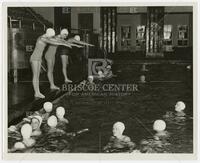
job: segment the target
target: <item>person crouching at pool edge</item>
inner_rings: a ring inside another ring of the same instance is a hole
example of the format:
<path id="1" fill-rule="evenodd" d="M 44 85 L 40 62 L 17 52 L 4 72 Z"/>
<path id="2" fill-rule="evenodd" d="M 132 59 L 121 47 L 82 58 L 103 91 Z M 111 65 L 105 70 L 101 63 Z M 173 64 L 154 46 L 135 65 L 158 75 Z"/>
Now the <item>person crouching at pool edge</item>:
<path id="1" fill-rule="evenodd" d="M 123 136 L 124 129 L 125 131 L 125 127 L 124 123 L 120 122 L 116 122 L 113 126 L 113 134 L 110 138 L 110 140 L 108 144 L 103 148 L 103 151 L 107 153 L 124 152 L 132 152 L 136 145 L 131 140 L 128 136 L 124 135 Z"/>

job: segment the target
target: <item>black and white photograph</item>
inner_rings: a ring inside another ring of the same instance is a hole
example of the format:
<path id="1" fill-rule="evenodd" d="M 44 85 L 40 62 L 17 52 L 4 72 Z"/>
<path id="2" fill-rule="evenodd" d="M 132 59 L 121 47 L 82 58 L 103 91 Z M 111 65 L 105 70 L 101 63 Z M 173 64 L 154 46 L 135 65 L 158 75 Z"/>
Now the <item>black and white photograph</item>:
<path id="1" fill-rule="evenodd" d="M 29 156 L 36 154 L 62 154 L 67 157 L 67 154 L 101 154 L 105 156 L 122 154 L 133 158 L 138 155 L 142 157 L 159 155 L 173 157 L 186 155 L 192 158 L 196 153 L 196 128 L 194 124 L 197 119 L 194 89 L 195 54 L 194 29 L 194 4 L 160 5 L 139 5 L 135 4 L 124 6 L 114 5 L 78 6 L 68 5 L 64 4 L 54 5 L 8 5 L 4 5 L 5 25 L 5 54 L 6 79 L 7 101 L 3 116 L 6 117 L 4 123 L 5 130 L 4 153 L 13 158 L 19 154 Z"/>

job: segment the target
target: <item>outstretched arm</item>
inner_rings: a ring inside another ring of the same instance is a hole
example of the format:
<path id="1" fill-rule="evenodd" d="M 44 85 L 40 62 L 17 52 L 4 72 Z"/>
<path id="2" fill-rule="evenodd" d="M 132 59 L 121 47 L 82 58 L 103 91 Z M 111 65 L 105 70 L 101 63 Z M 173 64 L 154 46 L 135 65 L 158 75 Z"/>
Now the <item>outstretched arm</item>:
<path id="1" fill-rule="evenodd" d="M 41 40 L 49 44 L 57 45 L 61 45 L 66 46 L 70 48 L 71 48 L 70 44 L 54 38 L 47 38 L 41 37 Z"/>
<path id="2" fill-rule="evenodd" d="M 63 41 L 66 43 L 70 45 L 70 46 L 74 46 L 80 48 L 84 47 L 79 45 L 78 45 L 68 41 Z"/>
<path id="3" fill-rule="evenodd" d="M 69 39 L 68 41 L 70 42 L 79 44 L 89 46 L 95 46 L 91 44 L 89 44 L 87 43 L 82 41 L 78 41 L 74 39 Z"/>

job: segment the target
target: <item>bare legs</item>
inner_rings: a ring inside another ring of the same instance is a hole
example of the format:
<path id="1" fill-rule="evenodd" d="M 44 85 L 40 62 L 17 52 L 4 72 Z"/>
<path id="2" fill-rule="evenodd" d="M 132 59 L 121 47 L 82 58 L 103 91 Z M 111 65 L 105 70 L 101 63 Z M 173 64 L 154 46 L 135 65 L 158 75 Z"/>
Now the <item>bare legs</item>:
<path id="1" fill-rule="evenodd" d="M 38 98 L 45 98 L 45 97 L 44 95 L 40 93 L 39 84 L 39 80 L 41 65 L 41 61 L 31 61 L 31 65 L 33 74 L 33 78 L 32 81 L 35 94 L 34 96 Z"/>
<path id="2" fill-rule="evenodd" d="M 59 90 L 60 88 L 55 85 L 54 82 L 53 71 L 54 69 L 55 59 L 51 59 L 53 60 L 47 60 L 47 64 L 48 70 L 47 74 L 49 82 L 50 82 L 50 89 L 54 89 Z"/>
<path id="3" fill-rule="evenodd" d="M 66 55 L 61 55 L 62 66 L 62 70 L 64 77 L 66 83 L 71 83 L 72 82 L 69 78 L 68 80 L 67 74 L 67 70 L 68 60 L 68 56 Z"/>

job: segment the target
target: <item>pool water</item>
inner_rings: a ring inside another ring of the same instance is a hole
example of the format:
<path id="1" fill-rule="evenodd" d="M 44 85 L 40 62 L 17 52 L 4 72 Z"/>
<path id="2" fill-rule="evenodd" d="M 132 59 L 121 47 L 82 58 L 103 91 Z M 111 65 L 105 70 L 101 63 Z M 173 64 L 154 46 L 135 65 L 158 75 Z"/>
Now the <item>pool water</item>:
<path id="1" fill-rule="evenodd" d="M 54 102 L 54 107 L 61 106 L 66 107 L 66 118 L 68 118 L 70 122 L 71 130 L 76 131 L 86 128 L 90 130 L 70 140 L 62 141 L 67 137 L 60 136 L 49 139 L 48 137 L 43 137 L 43 142 L 51 141 L 55 144 L 61 144 L 66 143 L 66 145 L 59 149 L 54 147 L 57 145 L 52 145 L 52 149 L 45 152 L 61 152 L 84 153 L 101 153 L 103 147 L 107 144 L 112 133 L 112 127 L 115 122 L 120 121 L 124 123 L 126 128 L 125 129 L 124 134 L 130 137 L 131 139 L 138 146 L 135 148 L 139 148 L 139 144 L 142 139 L 146 139 L 153 136 L 155 133 L 152 128 L 153 122 L 157 119 L 162 119 L 163 115 L 168 111 L 174 111 L 174 107 L 177 101 L 184 101 L 186 105 L 185 113 L 186 113 L 188 117 L 193 117 L 193 97 L 192 74 L 192 70 L 187 70 L 185 64 L 152 64 L 147 65 L 148 72 L 140 72 L 141 64 L 121 64 L 117 64 L 113 67 L 113 71 L 118 77 L 105 81 L 97 81 L 98 84 L 137 84 L 138 88 L 138 91 L 129 92 L 128 94 L 122 94 L 125 92 L 113 92 L 114 94 L 107 92 L 106 96 L 102 96 L 99 92 L 93 96 L 90 92 L 81 96 L 80 94 L 67 94 Z M 166 130 L 170 133 L 170 145 L 167 149 L 163 149 L 165 153 L 193 153 L 193 120 L 190 118 L 180 125 L 166 122 L 167 126 Z M 31 152 L 44 152 L 45 144 L 39 147 L 35 146 Z M 140 76 L 145 75 L 147 83 L 139 83 Z M 69 149 L 68 143 L 71 142 L 70 151 Z"/>

